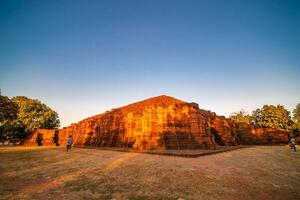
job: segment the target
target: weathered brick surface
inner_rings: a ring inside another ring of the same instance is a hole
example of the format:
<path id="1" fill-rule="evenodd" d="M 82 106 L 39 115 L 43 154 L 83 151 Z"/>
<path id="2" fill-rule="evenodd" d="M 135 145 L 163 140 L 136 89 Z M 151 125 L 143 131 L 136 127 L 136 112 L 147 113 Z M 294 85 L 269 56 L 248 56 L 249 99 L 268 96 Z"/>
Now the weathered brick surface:
<path id="1" fill-rule="evenodd" d="M 238 123 L 240 124 L 235 124 L 236 128 L 236 133 L 238 141 L 243 144 L 259 144 L 263 145 L 272 144 L 288 144 L 290 137 L 290 132 L 288 131 L 281 131 L 270 128 L 266 128 L 252 125 L 242 124 L 244 123 Z"/>
<path id="2" fill-rule="evenodd" d="M 32 146 L 36 145 L 43 146 L 58 146 L 60 145 L 60 141 L 59 140 L 61 135 L 60 134 L 58 130 L 50 129 L 39 129 L 35 131 L 34 131 L 30 137 L 29 140 L 26 141 L 25 145 L 28 146 Z"/>
<path id="3" fill-rule="evenodd" d="M 210 131 L 208 120 L 201 112 L 196 104 L 191 104 L 166 96 L 161 96 L 152 98 L 123 107 L 115 109 L 105 113 L 88 118 L 76 124 L 73 124 L 65 129 L 59 130 L 59 144 L 64 146 L 67 135 L 72 135 L 74 138 L 74 144 L 79 146 L 81 145 L 103 147 L 121 147 L 137 149 L 193 149 L 204 148 L 211 149 L 215 148 L 215 144 L 213 136 Z M 33 136 L 29 143 L 32 144 L 34 137 L 37 137 L 37 133 L 44 133 L 44 130 L 37 130 Z M 50 137 L 46 133 L 45 137 Z"/>
<path id="4" fill-rule="evenodd" d="M 110 147 L 119 147 L 137 149 L 141 150 L 154 149 L 214 149 L 216 145 L 262 144 L 272 144 L 287 143 L 289 137 L 288 132 L 280 131 L 276 131 L 272 129 L 257 127 L 245 124 L 237 124 L 222 116 L 219 116 L 212 112 L 200 109 L 196 103 L 189 103 L 166 96 L 159 96 L 135 103 L 100 114 L 80 121 L 60 130 L 50 130 L 40 129 L 34 132 L 31 137 L 26 143 L 26 145 L 37 145 L 37 141 L 42 137 L 41 145 L 65 145 L 67 136 L 72 135 L 74 139 L 74 145 L 81 146 Z"/>

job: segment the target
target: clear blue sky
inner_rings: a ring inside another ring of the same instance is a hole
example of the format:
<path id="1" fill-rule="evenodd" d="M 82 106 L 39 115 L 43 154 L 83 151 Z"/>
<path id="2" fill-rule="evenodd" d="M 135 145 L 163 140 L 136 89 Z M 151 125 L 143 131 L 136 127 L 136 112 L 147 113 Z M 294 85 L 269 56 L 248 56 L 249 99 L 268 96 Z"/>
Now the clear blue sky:
<path id="1" fill-rule="evenodd" d="M 243 109 L 249 112 L 265 104 L 282 104 L 291 111 L 300 101 L 300 1 L 227 0 L 208 0 L 204 1 L 172 0 L 98 1 L 58 1 L 0 0 L 0 87 L 3 94 L 10 97 L 21 95 L 39 99 L 58 112 L 63 126 L 109 109 L 154 96 L 165 94 L 184 100 L 198 102 L 201 108 L 208 109 L 226 116 L 235 111 Z"/>

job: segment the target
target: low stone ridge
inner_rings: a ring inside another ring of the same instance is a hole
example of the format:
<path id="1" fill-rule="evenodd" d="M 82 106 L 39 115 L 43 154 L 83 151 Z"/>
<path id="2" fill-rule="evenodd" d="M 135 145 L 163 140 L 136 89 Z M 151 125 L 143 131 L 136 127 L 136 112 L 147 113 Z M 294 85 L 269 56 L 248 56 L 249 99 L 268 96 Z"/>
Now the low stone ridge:
<path id="1" fill-rule="evenodd" d="M 217 144 L 226 146 L 230 145 L 251 144 L 271 144 L 286 143 L 289 137 L 289 133 L 284 131 L 280 132 L 270 129 L 252 126 L 245 124 L 237 124 L 222 116 L 218 116 L 212 112 L 200 109 L 197 103 L 188 103 L 168 96 L 162 95 L 124 106 L 83 120 L 77 123 L 72 124 L 68 127 L 58 130 L 53 130 L 39 129 L 35 131 L 25 144 L 29 146 L 38 145 L 65 145 L 67 136 L 71 134 L 74 138 L 74 145 L 79 146 L 112 147 L 126 148 L 139 150 L 162 149 L 215 149 Z"/>

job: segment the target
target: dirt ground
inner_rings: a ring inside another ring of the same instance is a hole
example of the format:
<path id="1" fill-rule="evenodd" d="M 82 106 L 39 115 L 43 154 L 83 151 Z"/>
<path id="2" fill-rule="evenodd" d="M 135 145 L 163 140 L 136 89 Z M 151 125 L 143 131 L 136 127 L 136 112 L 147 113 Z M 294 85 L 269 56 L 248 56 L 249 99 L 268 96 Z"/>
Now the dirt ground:
<path id="1" fill-rule="evenodd" d="M 67 155 L 63 148 L 27 147 L 14 147 L 0 148 L 0 199 L 70 199 L 74 200 L 79 199 L 160 199 L 224 199 L 232 200 L 239 199 L 300 199 L 300 152 L 292 153 L 288 147 L 280 146 L 258 146 L 194 158 L 188 158 L 137 153 L 75 148 L 71 155 Z"/>

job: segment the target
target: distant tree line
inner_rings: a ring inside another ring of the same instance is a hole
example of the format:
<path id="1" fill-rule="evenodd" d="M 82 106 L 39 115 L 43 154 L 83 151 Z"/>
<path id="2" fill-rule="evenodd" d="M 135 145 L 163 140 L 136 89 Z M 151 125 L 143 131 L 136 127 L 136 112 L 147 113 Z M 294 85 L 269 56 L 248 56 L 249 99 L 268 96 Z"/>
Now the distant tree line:
<path id="1" fill-rule="evenodd" d="M 24 96 L 16 96 L 11 99 L 6 96 L 3 96 L 0 90 L 0 140 L 3 144 L 7 141 L 13 143 L 21 142 L 25 139 L 35 130 L 40 128 L 44 128 L 51 129 L 60 127 L 60 122 L 58 118 L 58 114 L 53 110 L 49 107 L 38 100 L 29 98 Z"/>
<path id="2" fill-rule="evenodd" d="M 247 113 L 244 111 L 235 112 L 231 114 L 229 118 L 233 121 L 239 123 L 243 123 L 257 125 L 264 127 L 268 127 L 273 128 L 277 130 L 291 130 L 294 134 L 295 136 L 299 136 L 300 128 L 300 103 L 298 103 L 296 107 L 293 111 L 292 115 L 292 117 L 290 112 L 281 105 L 273 106 L 275 105 L 264 105 L 262 108 L 254 110 L 251 115 Z"/>

